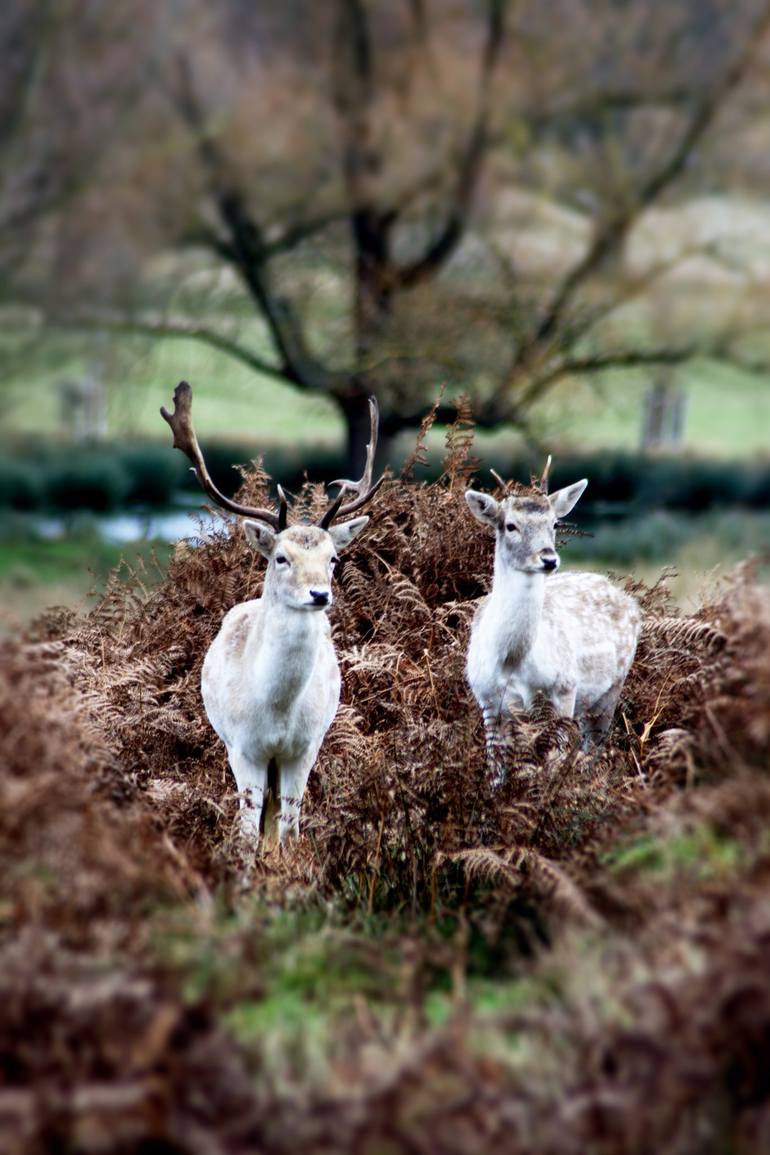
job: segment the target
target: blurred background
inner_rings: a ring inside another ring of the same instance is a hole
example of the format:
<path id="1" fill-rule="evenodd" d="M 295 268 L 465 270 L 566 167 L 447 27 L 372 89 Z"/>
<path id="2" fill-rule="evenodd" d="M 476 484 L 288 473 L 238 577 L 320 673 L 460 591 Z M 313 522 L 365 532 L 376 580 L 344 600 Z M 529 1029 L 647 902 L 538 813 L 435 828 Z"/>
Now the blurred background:
<path id="1" fill-rule="evenodd" d="M 589 476 L 579 522 L 592 535 L 570 540 L 564 562 L 653 576 L 667 563 L 678 567 L 677 597 L 690 600 L 712 571 L 770 547 L 770 2 L 759 0 L 190 0 L 10 0 L 0 8 L 0 541 L 0 629 L 52 603 L 79 606 L 122 556 L 157 575 L 177 537 L 193 533 L 200 496 L 157 411 L 183 377 L 194 385 L 196 427 L 216 478 L 231 493 L 239 483 L 238 465 L 263 454 L 270 474 L 295 489 L 305 470 L 315 479 L 345 475 L 360 464 L 367 435 L 367 396 L 380 399 L 382 462 L 399 471 L 426 411 L 439 405 L 422 479 L 440 473 L 442 425 L 454 420 L 460 395 L 476 421 L 479 465 L 524 480 L 554 453 L 553 486 Z"/>

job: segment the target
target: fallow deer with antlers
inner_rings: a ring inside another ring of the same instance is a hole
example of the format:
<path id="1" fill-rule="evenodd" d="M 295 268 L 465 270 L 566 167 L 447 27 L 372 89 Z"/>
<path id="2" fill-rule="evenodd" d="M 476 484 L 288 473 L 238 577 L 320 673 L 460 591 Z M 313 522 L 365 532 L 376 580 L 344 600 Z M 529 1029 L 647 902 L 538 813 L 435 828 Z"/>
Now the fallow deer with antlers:
<path id="1" fill-rule="evenodd" d="M 556 523 L 571 512 L 589 482 L 584 479 L 548 495 L 549 460 L 538 488 L 526 493 L 508 495 L 506 482 L 494 474 L 503 491 L 503 500 L 473 489 L 464 494 L 473 517 L 497 533 L 492 592 L 480 604 L 473 621 L 466 668 L 469 684 L 483 714 L 490 755 L 494 763 L 494 742 L 501 720 L 512 709 L 529 709 L 537 693 L 545 694 L 560 714 L 577 718 L 585 743 L 605 736 L 635 653 L 642 617 L 638 603 L 599 574 L 579 572 L 556 575 L 560 560 L 555 548 Z"/>
<path id="2" fill-rule="evenodd" d="M 224 743 L 240 796 L 242 831 L 256 843 L 261 833 L 273 834 L 273 807 L 277 806 L 279 842 L 298 834 L 301 800 L 325 734 L 337 711 L 340 695 L 340 674 L 326 611 L 332 605 L 332 575 L 339 551 L 350 545 L 368 522 L 366 515 L 334 525 L 334 519 L 357 513 L 376 493 L 384 479 L 371 483 L 379 418 L 375 399 L 370 400 L 371 434 L 363 476 L 359 481 L 337 480 L 340 490 L 317 524 L 287 524 L 288 503 L 279 485 L 279 512 L 244 506 L 225 497 L 215 486 L 207 470 L 191 421 L 192 389 L 183 381 L 175 389 L 173 414 L 160 410 L 174 433 L 173 445 L 188 456 L 203 490 L 220 506 L 242 518 L 247 542 L 268 560 L 262 597 L 238 604 L 226 614 L 219 632 L 206 654 L 202 670 L 202 696 L 210 723 Z M 343 500 L 352 491 L 353 500 Z"/>

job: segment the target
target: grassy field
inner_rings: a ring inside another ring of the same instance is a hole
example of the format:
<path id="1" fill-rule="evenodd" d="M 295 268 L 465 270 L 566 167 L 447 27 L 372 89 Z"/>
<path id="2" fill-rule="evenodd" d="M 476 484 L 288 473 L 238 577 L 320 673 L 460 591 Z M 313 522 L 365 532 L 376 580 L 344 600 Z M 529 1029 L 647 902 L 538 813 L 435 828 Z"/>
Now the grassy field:
<path id="1" fill-rule="evenodd" d="M 26 623 L 49 606 L 61 606 L 71 609 L 86 610 L 104 590 L 109 575 L 123 562 L 130 568 L 143 573 L 148 584 L 154 584 L 159 580 L 172 547 L 168 543 L 160 541 L 119 544 L 107 541 L 91 529 L 82 528 L 52 540 L 17 534 L 4 537 L 0 554 L 0 633 L 12 632 L 21 623 Z"/>
<path id="2" fill-rule="evenodd" d="M 685 388 L 688 399 L 684 451 L 707 455 L 739 458 L 757 453 L 767 454 L 770 450 L 770 380 L 717 362 L 697 361 L 681 370 L 676 378 Z M 590 384 L 585 380 L 570 383 L 543 405 L 539 417 L 544 427 L 563 443 L 589 449 L 602 447 L 637 449 L 644 392 L 650 382 L 650 373 L 628 372 L 602 375 Z"/>
<path id="3" fill-rule="evenodd" d="M 321 397 L 303 395 L 254 371 L 200 342 L 182 339 L 149 340 L 138 337 L 123 336 L 111 339 L 104 347 L 102 366 L 108 385 L 108 437 L 165 438 L 167 430 L 158 413 L 161 404 L 169 405 L 175 384 L 187 378 L 195 388 L 196 420 L 200 429 L 217 438 L 241 442 L 256 430 L 264 443 L 294 441 L 300 438 L 333 442 L 342 437 L 342 425 L 332 404 Z M 2 398 L 3 430 L 6 436 L 40 433 L 52 436 L 61 436 L 62 418 L 58 390 L 63 380 L 77 380 L 89 367 L 81 342 L 56 341 L 56 361 L 42 354 L 30 359 L 4 383 Z"/>
<path id="4" fill-rule="evenodd" d="M 105 344 L 102 366 L 108 385 L 108 436 L 165 437 L 165 429 L 158 414 L 160 404 L 168 404 L 175 384 L 186 377 L 195 387 L 197 424 L 209 436 L 239 442 L 253 437 L 258 445 L 306 440 L 333 444 L 342 441 L 343 426 L 335 407 L 321 396 L 307 395 L 258 374 L 205 344 L 185 339 L 149 340 L 121 335 Z M 766 379 L 717 362 L 697 361 L 680 370 L 679 378 L 689 398 L 685 450 L 723 457 L 739 457 L 768 451 L 770 420 L 770 388 Z M 542 438 L 557 447 L 600 448 L 636 448 L 638 441 L 644 392 L 651 374 L 628 370 L 563 383 L 534 413 L 534 424 Z M 4 437 L 35 432 L 60 437 L 62 424 L 58 388 L 63 380 L 81 377 L 88 365 L 81 343 L 59 341 L 46 352 L 46 343 L 4 379 L 0 401 Z M 514 433 L 480 434 L 483 443 L 516 442 Z M 253 326 L 253 346 L 266 356 L 257 327 Z"/>

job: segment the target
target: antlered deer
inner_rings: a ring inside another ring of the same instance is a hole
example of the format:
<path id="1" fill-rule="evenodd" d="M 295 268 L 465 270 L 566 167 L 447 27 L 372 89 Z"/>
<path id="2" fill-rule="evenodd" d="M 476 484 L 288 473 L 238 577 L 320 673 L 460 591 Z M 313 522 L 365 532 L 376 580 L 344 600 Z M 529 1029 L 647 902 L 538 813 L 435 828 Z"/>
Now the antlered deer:
<path id="1" fill-rule="evenodd" d="M 192 389 L 183 381 L 174 392 L 174 414 L 160 408 L 174 435 L 173 445 L 189 456 L 203 490 L 219 505 L 244 518 L 245 539 L 268 560 L 262 597 L 236 605 L 225 616 L 220 631 L 207 652 L 202 669 L 202 695 L 209 721 L 224 743 L 240 796 L 242 830 L 256 842 L 271 824 L 268 802 L 279 804 L 279 841 L 298 834 L 301 801 L 320 746 L 338 708 L 341 679 L 326 612 L 332 603 L 331 579 L 338 552 L 352 542 L 370 519 L 363 515 L 334 526 L 333 519 L 358 512 L 374 495 L 384 479 L 372 484 L 378 415 L 375 399 L 370 400 L 371 434 L 364 473 L 360 481 L 337 481 L 341 491 L 317 524 L 287 525 L 287 500 L 279 485 L 280 512 L 242 506 L 221 494 L 209 476 L 191 421 Z M 347 491 L 355 492 L 355 499 L 342 504 Z"/>
<path id="2" fill-rule="evenodd" d="M 473 622 L 466 666 L 468 681 L 483 714 L 490 751 L 502 717 L 510 708 L 529 709 L 537 692 L 544 694 L 561 714 L 578 719 L 586 741 L 603 737 L 611 723 L 615 707 L 633 659 L 641 626 L 641 611 L 636 601 L 598 574 L 575 572 L 554 576 L 560 562 L 555 547 L 556 523 L 572 510 L 588 484 L 585 479 L 551 494 L 547 494 L 547 465 L 539 492 L 504 496 L 500 502 L 489 494 L 469 489 L 464 497 L 475 518 L 497 532 L 492 590 L 478 608 Z"/>

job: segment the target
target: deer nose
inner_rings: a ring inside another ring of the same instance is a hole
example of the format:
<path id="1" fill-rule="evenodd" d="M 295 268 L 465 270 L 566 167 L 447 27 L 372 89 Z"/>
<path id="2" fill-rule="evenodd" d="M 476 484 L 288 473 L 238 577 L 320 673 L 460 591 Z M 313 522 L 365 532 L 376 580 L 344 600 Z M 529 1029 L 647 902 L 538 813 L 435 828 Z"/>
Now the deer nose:
<path id="1" fill-rule="evenodd" d="M 329 604 L 330 596 L 328 591 L 315 590 L 311 589 L 309 592 L 314 604 L 320 606 L 325 606 Z"/>
<path id="2" fill-rule="evenodd" d="M 544 552 L 541 556 L 542 565 L 544 570 L 548 572 L 555 570 L 558 565 L 558 558 L 556 554 L 552 552 Z"/>

